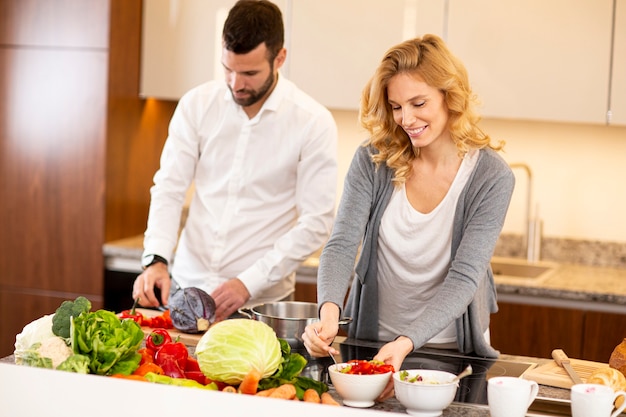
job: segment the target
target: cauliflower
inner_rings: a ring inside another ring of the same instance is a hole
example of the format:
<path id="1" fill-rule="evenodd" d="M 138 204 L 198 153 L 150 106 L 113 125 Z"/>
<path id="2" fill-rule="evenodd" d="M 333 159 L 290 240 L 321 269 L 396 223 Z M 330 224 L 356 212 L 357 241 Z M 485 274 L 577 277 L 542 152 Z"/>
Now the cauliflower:
<path id="1" fill-rule="evenodd" d="M 37 350 L 40 356 L 46 358 L 50 358 L 52 361 L 52 366 L 54 370 L 63 362 L 68 358 L 73 355 L 72 349 L 66 344 L 64 339 L 56 336 L 47 339 L 43 341 Z"/>
<path id="2" fill-rule="evenodd" d="M 53 335 L 52 337 L 36 343 L 26 350 L 16 354 L 16 363 L 31 366 L 55 369 L 68 358 L 73 355 L 73 351 L 66 343 L 64 339 Z"/>
<path id="3" fill-rule="evenodd" d="M 52 331 L 52 327 L 53 315 L 46 315 L 29 323 L 23 328 L 22 332 L 17 335 L 16 336 L 15 348 L 14 353 L 17 363 L 19 364 L 18 359 L 22 356 L 36 343 L 40 343 L 49 338 L 56 337 Z"/>

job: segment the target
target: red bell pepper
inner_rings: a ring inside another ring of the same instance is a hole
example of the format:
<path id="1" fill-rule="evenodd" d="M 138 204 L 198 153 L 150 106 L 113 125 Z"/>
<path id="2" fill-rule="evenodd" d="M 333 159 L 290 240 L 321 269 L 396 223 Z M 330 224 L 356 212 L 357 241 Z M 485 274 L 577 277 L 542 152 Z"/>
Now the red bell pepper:
<path id="1" fill-rule="evenodd" d="M 162 328 L 153 330 L 146 336 L 145 343 L 147 348 L 155 352 L 155 358 L 159 350 L 164 346 L 172 342 L 171 336 L 167 330 Z"/>
<path id="2" fill-rule="evenodd" d="M 178 365 L 183 371 L 186 367 L 186 366 L 189 355 L 187 348 L 184 343 L 180 342 L 169 342 L 163 344 L 157 351 L 155 355 L 155 363 L 159 364 L 159 362 L 165 358 L 172 358 Z"/>
<path id="3" fill-rule="evenodd" d="M 136 312 L 133 308 L 132 310 L 125 310 L 120 313 L 119 314 L 119 318 L 123 320 L 124 319 L 131 319 L 138 323 L 140 326 L 143 325 L 145 318 L 140 312 Z"/>

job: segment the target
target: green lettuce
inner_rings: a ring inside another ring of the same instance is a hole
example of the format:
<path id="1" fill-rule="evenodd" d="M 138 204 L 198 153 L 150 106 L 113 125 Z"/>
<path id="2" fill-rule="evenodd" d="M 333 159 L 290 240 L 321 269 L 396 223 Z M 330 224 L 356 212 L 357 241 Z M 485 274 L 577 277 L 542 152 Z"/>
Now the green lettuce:
<path id="1" fill-rule="evenodd" d="M 132 320 L 120 320 L 115 313 L 104 310 L 100 310 L 93 312 L 84 312 L 78 316 L 71 318 L 71 332 L 72 348 L 75 354 L 86 355 L 89 359 L 89 373 L 103 375 L 121 374 L 130 375 L 138 366 L 142 356 L 137 352 L 144 338 L 144 334 L 139 324 Z"/>

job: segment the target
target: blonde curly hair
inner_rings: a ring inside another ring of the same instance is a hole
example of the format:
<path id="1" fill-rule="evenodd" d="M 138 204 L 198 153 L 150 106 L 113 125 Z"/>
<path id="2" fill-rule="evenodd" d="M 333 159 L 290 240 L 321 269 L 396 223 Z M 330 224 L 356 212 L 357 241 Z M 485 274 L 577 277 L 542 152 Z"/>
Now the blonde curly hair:
<path id="1" fill-rule="evenodd" d="M 466 69 L 460 60 L 453 55 L 439 36 L 429 34 L 399 44 L 388 50 L 374 74 L 363 90 L 359 115 L 360 124 L 370 133 L 370 138 L 363 146 L 372 145 L 380 152 L 371 156 L 377 166 L 384 162 L 390 168 L 394 170 L 394 184 L 404 183 L 411 174 L 411 162 L 419 153 L 419 149 L 414 149 L 406 132 L 394 120 L 391 106 L 388 101 L 387 89 L 391 78 L 400 73 L 421 76 L 427 84 L 438 89 L 443 93 L 449 114 L 448 128 L 461 156 L 473 148 L 477 149 L 488 147 L 499 151 L 504 147 L 504 141 L 492 145 L 490 137 L 477 126 L 480 118 L 474 107 L 476 98 L 471 89 Z"/>

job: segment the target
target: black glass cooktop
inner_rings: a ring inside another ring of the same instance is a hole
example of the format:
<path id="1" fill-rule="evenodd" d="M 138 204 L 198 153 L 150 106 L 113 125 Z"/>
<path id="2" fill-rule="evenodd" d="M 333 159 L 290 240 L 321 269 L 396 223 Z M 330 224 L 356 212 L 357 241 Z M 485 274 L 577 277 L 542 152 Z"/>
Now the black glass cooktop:
<path id="1" fill-rule="evenodd" d="M 464 356 L 455 351 L 435 349 L 422 349 L 409 355 L 403 363 L 402 369 L 433 369 L 446 371 L 457 375 L 470 364 L 474 372 L 461 380 L 454 402 L 487 405 L 487 379 L 497 376 L 509 376 L 518 377 L 528 369 L 535 365 L 531 363 L 515 362 L 497 359 L 491 360 L 479 357 Z M 362 359 L 371 360 L 383 343 L 348 339 L 339 344 L 341 358 L 337 357 L 337 360 L 346 361 L 354 359 Z M 333 362 L 328 358 L 312 359 L 308 357 L 309 363 L 308 370 L 310 376 L 321 380 L 326 376 L 324 370 Z"/>

